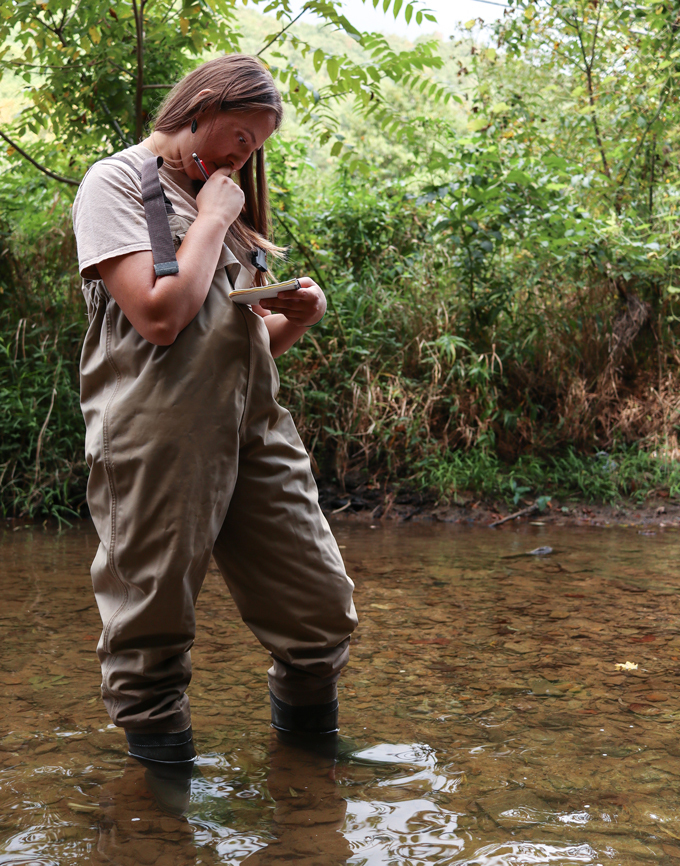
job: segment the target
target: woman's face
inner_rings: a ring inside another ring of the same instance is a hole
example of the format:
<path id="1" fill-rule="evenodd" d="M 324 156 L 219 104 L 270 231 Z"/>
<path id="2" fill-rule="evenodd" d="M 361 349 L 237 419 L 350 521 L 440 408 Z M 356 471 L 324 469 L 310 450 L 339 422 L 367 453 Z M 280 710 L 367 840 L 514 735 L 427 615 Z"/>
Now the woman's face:
<path id="1" fill-rule="evenodd" d="M 189 154 L 183 154 L 183 162 L 187 175 L 195 180 L 204 180 L 191 155 L 194 151 L 203 160 L 209 175 L 219 168 L 225 167 L 234 172 L 240 170 L 253 152 L 261 147 L 268 137 L 274 132 L 276 120 L 274 112 L 269 110 L 246 112 L 232 111 L 201 115 L 197 118 L 197 130 L 195 134 L 188 133 Z"/>

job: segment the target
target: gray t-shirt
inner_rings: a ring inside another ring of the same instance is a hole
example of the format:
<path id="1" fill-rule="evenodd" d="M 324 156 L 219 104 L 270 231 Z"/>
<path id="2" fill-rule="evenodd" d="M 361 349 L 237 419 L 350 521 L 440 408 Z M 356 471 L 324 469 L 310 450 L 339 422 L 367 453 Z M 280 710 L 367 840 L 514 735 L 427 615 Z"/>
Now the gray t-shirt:
<path id="1" fill-rule="evenodd" d="M 80 272 L 84 280 L 101 280 L 97 265 L 101 262 L 113 257 L 152 249 L 149 236 L 141 193 L 141 183 L 134 170 L 119 159 L 109 158 L 93 165 L 81 183 L 73 207 L 73 224 L 76 237 Z M 176 213 L 192 222 L 198 214 L 193 183 L 184 173 L 170 168 L 165 163 L 159 170 L 160 182 Z M 235 251 L 225 246 L 217 266 L 227 266 L 231 282 L 236 288 L 245 288 L 252 283 L 253 268 L 239 250 Z M 141 171 L 143 161 L 154 154 L 143 145 L 136 145 L 118 153 Z"/>

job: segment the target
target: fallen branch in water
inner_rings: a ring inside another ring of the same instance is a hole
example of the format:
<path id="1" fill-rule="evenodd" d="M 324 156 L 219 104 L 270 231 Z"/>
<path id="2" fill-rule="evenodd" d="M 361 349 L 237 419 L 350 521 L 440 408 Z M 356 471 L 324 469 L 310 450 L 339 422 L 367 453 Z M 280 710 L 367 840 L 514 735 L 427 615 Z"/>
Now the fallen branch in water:
<path id="1" fill-rule="evenodd" d="M 492 523 L 488 526 L 491 528 L 495 527 L 517 518 L 530 515 L 540 510 L 538 505 L 535 503 L 530 506 L 523 509 L 515 513 Z"/>

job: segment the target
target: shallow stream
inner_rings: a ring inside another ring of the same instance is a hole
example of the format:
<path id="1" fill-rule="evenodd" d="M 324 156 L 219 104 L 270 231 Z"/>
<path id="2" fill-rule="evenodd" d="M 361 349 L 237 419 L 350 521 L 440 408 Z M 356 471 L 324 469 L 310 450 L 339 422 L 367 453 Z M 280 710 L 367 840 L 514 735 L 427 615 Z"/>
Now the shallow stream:
<path id="1" fill-rule="evenodd" d="M 110 725 L 98 695 L 99 673 L 95 650 L 100 624 L 89 581 L 89 566 L 98 542 L 87 524 L 59 533 L 33 528 L 0 534 L 0 864 L 114 864 L 176 866 L 187 864 L 298 864 L 304 866 L 435 864 L 474 866 L 680 864 L 680 617 L 679 532 L 533 526 L 495 530 L 431 525 L 366 525 L 340 522 L 334 528 L 355 583 L 360 623 L 340 691 L 343 742 L 337 762 L 277 743 L 268 728 L 267 655 L 240 621 L 216 570 L 211 570 L 199 600 L 191 700 L 198 758 L 183 816 L 162 811 L 163 794 L 141 765 L 127 756 L 123 733 Z M 547 545 L 554 550 L 545 556 L 529 552 Z"/>

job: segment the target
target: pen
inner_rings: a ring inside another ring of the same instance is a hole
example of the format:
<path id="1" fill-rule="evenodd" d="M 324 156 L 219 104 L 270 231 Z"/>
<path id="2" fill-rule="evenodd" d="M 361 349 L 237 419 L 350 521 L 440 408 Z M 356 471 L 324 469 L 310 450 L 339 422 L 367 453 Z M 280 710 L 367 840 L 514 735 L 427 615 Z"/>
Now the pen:
<path id="1" fill-rule="evenodd" d="M 205 165 L 195 152 L 192 153 L 192 157 L 196 163 L 199 169 L 206 180 L 208 180 L 209 176 Z"/>

